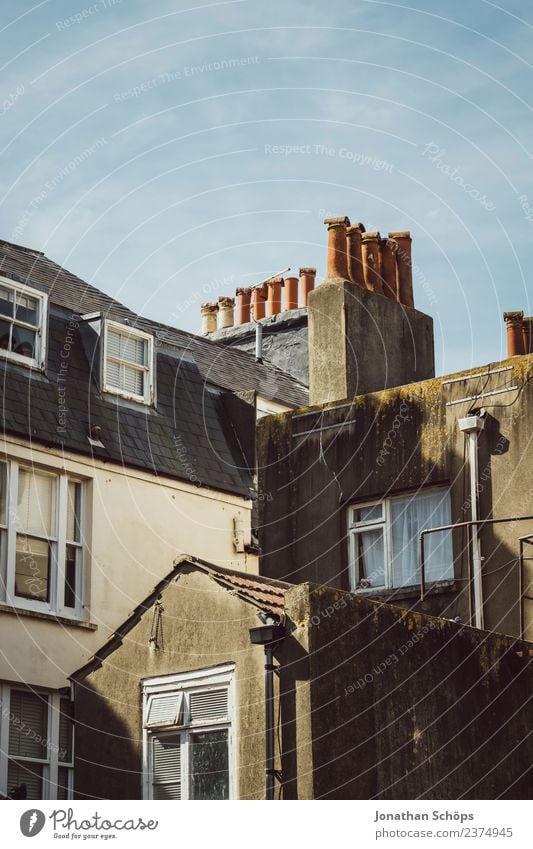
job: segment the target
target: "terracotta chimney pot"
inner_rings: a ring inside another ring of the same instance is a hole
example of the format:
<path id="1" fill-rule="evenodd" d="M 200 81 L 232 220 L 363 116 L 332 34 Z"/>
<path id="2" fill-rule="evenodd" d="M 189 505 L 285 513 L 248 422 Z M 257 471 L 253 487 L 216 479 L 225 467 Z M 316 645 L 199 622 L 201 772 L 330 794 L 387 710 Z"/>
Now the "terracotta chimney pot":
<path id="1" fill-rule="evenodd" d="M 218 304 L 209 302 L 201 305 L 202 329 L 202 335 L 207 335 L 217 330 L 217 320 Z"/>
<path id="2" fill-rule="evenodd" d="M 233 326 L 234 322 L 234 311 L 235 301 L 233 298 L 226 296 L 220 296 L 218 302 L 218 329 L 222 329 Z"/>
<path id="3" fill-rule="evenodd" d="M 399 302 L 409 307 L 414 307 L 412 276 L 412 239 L 409 231 L 396 231 L 388 233 L 388 237 L 396 242 L 397 278 L 397 284 L 398 298 Z"/>
<path id="4" fill-rule="evenodd" d="M 281 290 L 284 284 L 283 278 L 279 277 L 277 278 L 273 278 L 267 282 L 268 301 L 267 302 L 267 315 L 272 316 L 277 315 L 281 310 Z"/>
<path id="5" fill-rule="evenodd" d="M 518 356 L 526 353 L 524 326 L 524 315 L 522 311 L 517 311 L 513 312 L 505 312 L 503 316 L 507 327 L 508 357 Z"/>
<path id="6" fill-rule="evenodd" d="M 285 278 L 284 285 L 284 309 L 287 310 L 298 309 L 298 289 L 299 281 L 297 277 Z"/>
<path id="7" fill-rule="evenodd" d="M 528 354 L 533 353 L 533 317 L 524 317 L 523 322 L 524 343 L 525 353 Z"/>
<path id="8" fill-rule="evenodd" d="M 397 266 L 395 248 L 395 243 L 390 239 L 383 238 L 380 242 L 381 258 L 381 269 L 383 288 L 383 294 L 392 301 L 398 301 L 397 290 Z"/>
<path id="9" fill-rule="evenodd" d="M 238 288 L 236 291 L 236 297 L 237 315 L 236 324 L 238 325 L 245 324 L 250 322 L 250 310 L 251 295 L 252 291 L 251 288 Z"/>
<path id="10" fill-rule="evenodd" d="M 252 288 L 251 304 L 252 302 L 253 317 L 256 321 L 265 318 L 266 286 L 261 286 Z"/>
<path id="11" fill-rule="evenodd" d="M 364 225 L 360 223 L 348 226 L 346 231 L 347 239 L 348 267 L 349 280 L 358 285 L 362 288 L 366 288 L 365 284 L 362 259 L 362 244 L 361 246 L 362 235 L 365 231 Z"/>
<path id="12" fill-rule="evenodd" d="M 349 280 L 346 229 L 350 224 L 349 219 L 345 216 L 324 219 L 324 223 L 328 225 L 328 263 L 326 279 L 330 282 L 335 279 L 345 280 Z"/>
<path id="13" fill-rule="evenodd" d="M 315 286 L 316 272 L 316 268 L 312 267 L 303 267 L 299 269 L 300 281 L 300 295 L 302 307 L 306 307 L 308 303 L 308 298 L 309 292 L 313 290 Z"/>
<path id="14" fill-rule="evenodd" d="M 376 231 L 362 234 L 362 253 L 363 269 L 366 288 L 377 293 L 383 294 L 383 286 L 381 272 L 381 260 L 380 243 L 381 237 L 379 231 Z"/>

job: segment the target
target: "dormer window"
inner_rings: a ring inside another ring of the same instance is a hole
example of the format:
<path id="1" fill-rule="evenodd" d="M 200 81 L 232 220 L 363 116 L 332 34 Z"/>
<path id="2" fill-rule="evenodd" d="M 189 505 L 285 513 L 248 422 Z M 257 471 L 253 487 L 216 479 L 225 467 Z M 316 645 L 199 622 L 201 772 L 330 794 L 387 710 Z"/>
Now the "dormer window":
<path id="1" fill-rule="evenodd" d="M 46 295 L 36 290 L 0 277 L 0 355 L 4 357 L 27 366 L 43 368 L 45 363 L 46 319 Z"/>
<path id="2" fill-rule="evenodd" d="M 134 401 L 150 405 L 153 401 L 153 337 L 145 332 L 111 321 L 105 321 L 103 369 L 103 387 L 104 391 L 116 394 Z"/>

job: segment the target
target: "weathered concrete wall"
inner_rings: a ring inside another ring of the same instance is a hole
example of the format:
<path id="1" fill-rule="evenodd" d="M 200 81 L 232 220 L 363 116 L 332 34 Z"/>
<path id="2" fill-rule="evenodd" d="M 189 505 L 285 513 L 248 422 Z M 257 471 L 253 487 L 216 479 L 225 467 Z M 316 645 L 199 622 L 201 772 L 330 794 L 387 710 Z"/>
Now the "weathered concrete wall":
<path id="1" fill-rule="evenodd" d="M 483 402 L 489 413 L 480 441 L 480 518 L 533 515 L 533 438 L 530 424 L 533 414 L 532 355 L 499 364 L 491 376 L 486 366 L 463 374 L 450 383 L 443 377 L 356 398 L 350 404 L 310 408 L 263 419 L 258 428 L 259 489 L 264 495 L 261 505 L 262 574 L 294 582 L 309 580 L 348 590 L 347 508 L 350 504 L 414 491 L 437 484 L 450 486 L 452 522 L 459 522 L 471 519 L 467 449 L 457 421 L 479 402 L 470 400 L 481 392 L 490 393 Z M 486 628 L 519 635 L 518 536 L 533 532 L 533 522 L 517 522 L 485 527 L 481 533 Z M 432 593 L 422 605 L 417 602 L 418 590 L 411 591 L 409 603 L 423 611 L 469 622 L 468 576 L 468 547 L 464 530 L 454 532 L 455 586 Z M 525 638 L 533 639 L 533 600 L 524 599 Z M 525 583 L 533 577 L 532 560 L 525 569 Z M 391 598 L 403 597 L 396 591 Z"/>
<path id="2" fill-rule="evenodd" d="M 369 290 L 364 290 L 355 284 L 345 281 L 337 283 L 325 283 L 309 294 L 309 383 L 311 404 L 318 404 L 339 401 L 359 395 L 434 377 L 433 321 L 430 317 L 414 309 L 405 307 Z"/>
<path id="3" fill-rule="evenodd" d="M 498 634 L 491 634 L 322 587 L 307 585 L 288 590 L 286 600 L 288 616 L 294 630 L 283 646 L 282 686 L 289 691 L 295 685 L 310 692 L 310 709 L 297 710 L 296 722 L 301 736 L 312 740 L 312 751 L 298 764 L 290 750 L 283 764 L 290 798 L 367 799 L 519 799 L 532 798 L 531 769 L 533 750 L 529 705 L 533 682 L 533 670 L 528 652 L 533 652 L 533 646 Z M 295 768 L 307 774 L 306 783 L 294 773 Z"/>
<path id="4" fill-rule="evenodd" d="M 142 797 L 142 774 L 141 678 L 207 668 L 230 662 L 235 663 L 236 693 L 237 788 L 239 798 L 264 798 L 264 653 L 261 646 L 251 646 L 248 629 L 260 624 L 253 607 L 218 586 L 209 577 L 197 572 L 182 572 L 162 593 L 164 650 L 156 651 L 150 645 L 154 608 L 148 610 L 137 625 L 124 637 L 121 645 L 103 661 L 102 665 L 75 685 L 76 758 L 75 771 L 75 794 L 77 798 L 137 799 Z"/>
<path id="5" fill-rule="evenodd" d="M 308 340 L 308 319 L 306 307 L 296 310 L 285 311 L 261 321 L 263 329 L 263 357 L 307 386 L 309 381 Z M 248 323 L 220 330 L 208 335 L 211 340 L 255 354 L 255 324 Z"/>

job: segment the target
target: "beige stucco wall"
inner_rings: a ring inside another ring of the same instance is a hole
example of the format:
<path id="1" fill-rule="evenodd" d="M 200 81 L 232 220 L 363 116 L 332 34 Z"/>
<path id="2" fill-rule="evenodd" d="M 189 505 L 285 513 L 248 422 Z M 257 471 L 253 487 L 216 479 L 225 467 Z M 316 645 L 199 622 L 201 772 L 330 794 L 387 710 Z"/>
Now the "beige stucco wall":
<path id="1" fill-rule="evenodd" d="M 182 672 L 209 668 L 228 663 L 235 664 L 236 705 L 234 730 L 236 794 L 238 798 L 264 798 L 265 766 L 264 707 L 264 650 L 250 643 L 249 629 L 260 624 L 255 608 L 218 585 L 207 575 L 184 566 L 184 571 L 162 591 L 162 614 L 163 650 L 157 651 L 150 646 L 153 608 L 149 609 L 138 623 L 123 639 L 123 643 L 103 661 L 102 666 L 81 679 L 75 689 L 76 741 L 76 797 L 95 796 L 99 798 L 141 798 L 142 735 L 141 714 L 141 679 Z"/>
<path id="2" fill-rule="evenodd" d="M 54 688 L 66 686 L 68 676 L 87 661 L 136 606 L 171 569 L 174 561 L 180 554 L 187 553 L 219 565 L 257 573 L 257 557 L 236 553 L 233 544 L 233 518 L 240 513 L 249 528 L 252 502 L 231 495 L 199 488 L 180 481 L 167 479 L 69 454 L 59 455 L 35 446 L 31 448 L 19 441 L 5 440 L 5 451 L 8 456 L 55 469 L 61 469 L 89 480 L 88 492 L 86 565 L 89 578 L 89 621 L 98 627 L 95 631 L 27 616 L 0 612 L 0 680 L 17 681 Z"/>

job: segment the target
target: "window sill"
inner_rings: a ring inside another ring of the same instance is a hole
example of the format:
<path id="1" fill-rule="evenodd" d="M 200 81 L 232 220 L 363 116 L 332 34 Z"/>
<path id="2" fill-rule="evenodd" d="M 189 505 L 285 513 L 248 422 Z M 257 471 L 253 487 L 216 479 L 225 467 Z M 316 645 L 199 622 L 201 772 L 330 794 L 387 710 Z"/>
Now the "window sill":
<path id="1" fill-rule="evenodd" d="M 0 602 L 0 614 L 5 613 L 18 616 L 26 616 L 43 620 L 49 621 L 69 627 L 77 627 L 93 631 L 96 631 L 98 626 L 94 623 L 84 620 L 55 615 L 56 614 L 42 612 L 14 606 Z"/>
<path id="2" fill-rule="evenodd" d="M 409 586 L 394 588 L 377 588 L 359 589 L 352 591 L 354 595 L 383 600 L 392 603 L 397 600 L 420 597 L 420 585 L 411 585 Z M 455 580 L 448 580 L 429 583 L 425 584 L 425 596 L 432 595 L 436 595 L 456 591 L 458 588 Z"/>

